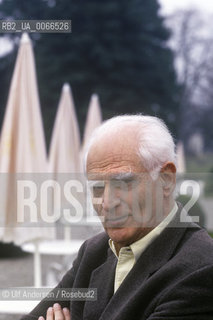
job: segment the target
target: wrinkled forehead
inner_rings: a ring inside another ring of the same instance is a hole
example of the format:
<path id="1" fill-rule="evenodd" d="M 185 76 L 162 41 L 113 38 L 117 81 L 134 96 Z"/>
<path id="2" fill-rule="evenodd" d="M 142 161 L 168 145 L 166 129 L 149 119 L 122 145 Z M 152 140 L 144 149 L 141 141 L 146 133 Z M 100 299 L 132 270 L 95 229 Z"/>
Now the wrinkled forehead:
<path id="1" fill-rule="evenodd" d="M 87 173 L 110 174 L 116 174 L 132 172 L 139 172 L 144 171 L 143 166 L 139 152 L 139 143 L 132 131 L 129 131 L 128 135 L 126 131 L 123 135 L 120 134 L 119 136 L 107 135 L 96 140 L 91 147 L 88 153 L 87 160 Z"/>
<path id="2" fill-rule="evenodd" d="M 92 170 L 88 169 L 87 174 L 87 179 L 90 180 L 124 180 L 135 179 L 147 172 L 145 170 L 135 171 L 129 170 L 125 170 L 124 171 L 122 167 L 120 171 L 114 170 L 102 170 L 98 171 L 96 170 Z"/>
<path id="3" fill-rule="evenodd" d="M 146 171 L 143 165 L 140 157 L 137 153 L 133 152 L 129 152 L 127 151 L 116 154 L 111 151 L 107 152 L 106 153 L 106 149 L 102 154 L 97 152 L 92 155 L 88 157 L 87 166 L 87 175 L 91 177 L 98 177 L 101 179 L 112 179 L 121 177 L 125 177 L 146 172 Z"/>

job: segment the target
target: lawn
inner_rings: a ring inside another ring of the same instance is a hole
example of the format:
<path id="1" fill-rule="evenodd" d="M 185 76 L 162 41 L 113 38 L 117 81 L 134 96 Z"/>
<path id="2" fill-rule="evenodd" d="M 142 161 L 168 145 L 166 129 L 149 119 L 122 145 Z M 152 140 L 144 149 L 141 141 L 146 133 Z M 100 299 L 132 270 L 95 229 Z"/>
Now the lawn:
<path id="1" fill-rule="evenodd" d="M 194 156 L 186 155 L 186 172 L 199 173 L 206 173 L 210 171 L 213 167 L 213 163 L 212 158 L 213 160 L 213 154 L 211 153 L 206 153 L 199 157 L 198 159 Z"/>

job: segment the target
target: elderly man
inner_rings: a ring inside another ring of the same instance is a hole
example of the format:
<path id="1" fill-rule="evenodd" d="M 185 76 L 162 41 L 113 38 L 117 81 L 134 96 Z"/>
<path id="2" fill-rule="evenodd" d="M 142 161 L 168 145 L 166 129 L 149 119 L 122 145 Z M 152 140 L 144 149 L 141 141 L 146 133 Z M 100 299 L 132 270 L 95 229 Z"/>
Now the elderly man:
<path id="1" fill-rule="evenodd" d="M 202 320 L 213 319 L 213 242 L 206 232 L 191 221 L 179 203 L 175 203 L 173 196 L 176 181 L 175 176 L 176 172 L 174 142 L 165 124 L 157 118 L 140 115 L 136 116 L 121 116 L 110 119 L 97 129 L 90 142 L 86 162 L 87 175 L 92 191 L 93 206 L 102 221 L 105 231 L 86 241 L 81 248 L 71 270 L 65 275 L 57 288 L 97 288 L 97 301 L 43 301 L 24 319 L 73 320 L 85 319 L 90 320 L 162 320 Z"/>

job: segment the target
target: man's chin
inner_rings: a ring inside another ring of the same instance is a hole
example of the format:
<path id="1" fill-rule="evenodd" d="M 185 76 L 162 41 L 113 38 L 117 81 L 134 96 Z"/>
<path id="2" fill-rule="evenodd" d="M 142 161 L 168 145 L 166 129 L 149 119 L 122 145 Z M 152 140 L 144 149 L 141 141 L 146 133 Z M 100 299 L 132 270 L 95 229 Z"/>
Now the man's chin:
<path id="1" fill-rule="evenodd" d="M 131 241 L 131 234 L 129 234 L 129 228 L 125 227 L 121 228 L 121 227 L 117 228 L 106 228 L 106 231 L 109 236 L 114 242 L 119 243 L 129 243 L 127 242 Z"/>

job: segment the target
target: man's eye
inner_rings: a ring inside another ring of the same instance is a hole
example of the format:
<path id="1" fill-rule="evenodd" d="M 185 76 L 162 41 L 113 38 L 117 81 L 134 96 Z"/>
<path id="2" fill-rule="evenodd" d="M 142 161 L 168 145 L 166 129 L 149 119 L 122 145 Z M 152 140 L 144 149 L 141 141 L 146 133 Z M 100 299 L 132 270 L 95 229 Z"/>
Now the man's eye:
<path id="1" fill-rule="evenodd" d="M 119 189 L 117 188 L 124 190 L 124 191 L 129 189 L 132 188 L 133 184 L 134 186 L 134 180 L 119 180 L 117 181 L 113 181 L 112 184 L 113 187 Z"/>
<path id="2" fill-rule="evenodd" d="M 93 196 L 95 197 L 99 197 L 103 195 L 104 190 L 104 186 L 93 186 Z"/>
<path id="3" fill-rule="evenodd" d="M 113 179 L 110 183 L 113 188 L 122 188 L 123 182 L 119 180 L 118 181 L 114 180 Z"/>

